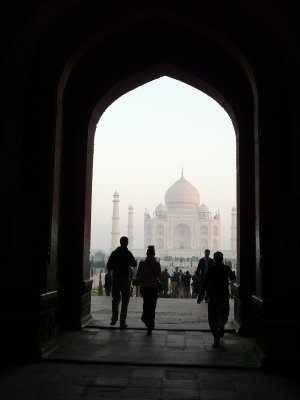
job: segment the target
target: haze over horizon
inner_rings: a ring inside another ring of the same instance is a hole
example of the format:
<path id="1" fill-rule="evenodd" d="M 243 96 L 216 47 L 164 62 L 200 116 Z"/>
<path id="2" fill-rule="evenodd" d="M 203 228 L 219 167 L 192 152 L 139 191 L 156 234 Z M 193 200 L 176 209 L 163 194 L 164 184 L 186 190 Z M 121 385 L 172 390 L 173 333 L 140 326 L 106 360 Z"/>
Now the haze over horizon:
<path id="1" fill-rule="evenodd" d="M 206 203 L 213 216 L 218 209 L 221 217 L 221 250 L 230 249 L 231 208 L 236 205 L 236 141 L 234 129 L 230 118 L 223 108 L 214 100 L 202 92 L 184 83 L 167 77 L 163 77 L 150 82 L 129 92 L 115 101 L 104 113 L 98 123 L 95 136 L 91 236 L 91 249 L 102 249 L 109 254 L 111 243 L 112 207 L 113 193 L 117 190 L 120 195 L 120 219 L 121 235 L 127 236 L 128 208 L 131 203 L 134 209 L 134 248 L 144 248 L 144 209 L 148 208 L 151 216 L 159 202 L 164 204 L 164 196 L 169 187 L 179 179 L 183 168 L 185 178 L 200 192 L 200 204 Z"/>

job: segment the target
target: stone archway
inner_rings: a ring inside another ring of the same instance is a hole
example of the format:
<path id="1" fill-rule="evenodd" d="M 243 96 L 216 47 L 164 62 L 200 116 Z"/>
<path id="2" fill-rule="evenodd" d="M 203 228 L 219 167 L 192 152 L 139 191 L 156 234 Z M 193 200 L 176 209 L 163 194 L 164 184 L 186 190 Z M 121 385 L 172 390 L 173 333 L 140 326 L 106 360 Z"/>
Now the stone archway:
<path id="1" fill-rule="evenodd" d="M 190 227 L 189 227 L 185 224 L 180 224 L 174 227 L 174 232 L 173 236 L 174 240 L 172 247 L 182 249 L 189 249 L 191 246 L 191 234 Z"/>
<path id="2" fill-rule="evenodd" d="M 70 326 L 78 326 L 86 315 L 78 313 L 78 307 L 88 310 L 88 303 L 82 299 L 88 299 L 89 289 L 87 268 L 90 236 L 90 219 L 92 180 L 93 144 L 96 125 L 101 115 L 114 100 L 128 91 L 153 79 L 166 75 L 189 84 L 205 92 L 221 104 L 229 114 L 233 122 L 237 136 L 237 178 L 238 239 L 238 279 L 235 304 L 237 330 L 250 324 L 251 315 L 249 311 L 255 280 L 255 245 L 254 212 L 255 206 L 254 171 L 254 121 L 255 103 L 249 77 L 239 62 L 220 44 L 203 37 L 203 32 L 196 33 L 179 26 L 162 21 L 150 20 L 145 24 L 128 27 L 104 42 L 96 43 L 83 58 L 79 60 L 67 80 L 61 83 L 61 100 L 57 130 L 65 146 L 61 159 L 64 166 L 61 171 L 64 184 L 61 190 L 60 267 L 62 277 L 66 273 L 62 266 L 70 253 L 71 249 L 76 249 L 69 261 L 75 267 L 74 282 L 65 281 L 65 285 L 75 287 L 80 284 L 85 291 L 81 292 L 79 301 L 78 294 L 66 287 L 63 291 L 66 295 L 61 307 L 62 321 L 66 322 L 65 313 L 70 317 L 69 308 L 73 305 L 74 315 L 70 320 Z M 156 34 L 153 38 L 151 28 L 155 22 L 157 31 L 168 32 L 168 37 L 174 34 L 191 48 L 191 52 L 186 56 L 186 48 L 179 49 L 170 45 L 167 51 L 162 42 L 158 44 Z M 133 40 L 137 37 L 148 40 L 148 55 L 141 58 L 141 49 Z M 105 54 L 113 45 L 117 53 L 109 59 L 104 57 L 99 60 L 99 54 Z M 133 46 L 124 53 L 123 47 L 127 42 Z M 77 311 L 75 310 L 73 296 L 77 297 Z M 243 297 L 240 296 L 239 285 L 243 285 Z M 198 46 L 198 52 L 192 51 L 194 44 Z M 197 56 L 200 50 L 203 57 Z"/>

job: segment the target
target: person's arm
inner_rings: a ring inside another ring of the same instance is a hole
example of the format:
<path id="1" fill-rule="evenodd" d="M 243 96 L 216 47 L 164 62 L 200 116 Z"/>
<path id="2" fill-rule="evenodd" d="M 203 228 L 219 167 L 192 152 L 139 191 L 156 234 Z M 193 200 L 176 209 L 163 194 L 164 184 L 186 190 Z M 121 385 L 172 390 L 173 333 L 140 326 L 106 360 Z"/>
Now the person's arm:
<path id="1" fill-rule="evenodd" d="M 207 288 L 207 285 L 209 278 L 210 275 L 209 270 L 208 270 L 205 276 L 201 285 L 200 290 L 197 301 L 198 304 L 200 304 L 201 300 L 202 302 Z"/>
<path id="2" fill-rule="evenodd" d="M 141 261 L 138 266 L 138 267 L 136 275 L 135 279 L 136 278 L 138 282 L 140 282 L 141 272 L 141 267 L 142 261 Z"/>
<path id="3" fill-rule="evenodd" d="M 130 251 L 131 258 L 131 262 L 130 260 L 131 264 L 130 264 L 132 268 L 136 267 L 137 266 L 137 262 L 132 253 Z"/>
<path id="4" fill-rule="evenodd" d="M 114 253 L 111 253 L 111 254 L 108 260 L 107 265 L 107 270 L 109 271 L 113 271 L 113 265 Z"/>
<path id="5" fill-rule="evenodd" d="M 231 282 L 232 281 L 236 279 L 236 275 L 234 271 L 233 272 L 229 266 L 227 266 L 228 268 L 228 276 Z"/>
<path id="6" fill-rule="evenodd" d="M 161 280 L 161 267 L 160 263 L 157 263 L 157 275 L 160 280 Z"/>
<path id="7" fill-rule="evenodd" d="M 195 273 L 196 276 L 200 276 L 201 266 L 201 259 L 200 259 L 196 270 Z"/>

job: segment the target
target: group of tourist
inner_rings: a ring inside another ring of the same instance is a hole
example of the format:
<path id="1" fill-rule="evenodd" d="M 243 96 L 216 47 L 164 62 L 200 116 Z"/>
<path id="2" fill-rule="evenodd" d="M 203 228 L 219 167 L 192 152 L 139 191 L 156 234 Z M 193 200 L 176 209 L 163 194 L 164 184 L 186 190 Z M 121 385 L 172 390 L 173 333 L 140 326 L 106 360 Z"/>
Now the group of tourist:
<path id="1" fill-rule="evenodd" d="M 161 296 L 163 297 L 184 298 L 188 298 L 192 297 L 196 299 L 200 291 L 201 281 L 200 275 L 195 272 L 192 276 L 189 271 L 184 272 L 177 266 L 174 271 L 170 274 L 167 267 L 163 270 L 161 278 L 162 284 L 162 289 Z M 169 282 L 171 282 L 171 287 L 169 283 Z M 192 287 L 192 293 L 190 292 Z"/>
<path id="2" fill-rule="evenodd" d="M 168 294 L 169 286 L 169 278 L 171 281 L 172 295 L 175 297 L 190 297 L 190 289 L 192 281 L 193 293 L 193 297 L 197 297 L 197 303 L 200 304 L 204 299 L 208 304 L 208 320 L 211 331 L 214 337 L 214 347 L 218 347 L 220 339 L 224 334 L 224 328 L 229 316 L 229 282 L 235 279 L 235 274 L 230 267 L 223 264 L 223 254 L 219 252 L 214 253 L 214 259 L 210 258 L 210 249 L 205 249 L 204 256 L 200 260 L 193 278 L 187 270 L 184 274 L 177 266 L 171 276 L 166 268 L 162 273 L 160 264 L 155 257 L 155 249 L 152 245 L 148 246 L 146 259 L 139 262 L 136 279 L 139 283 L 140 289 L 140 293 L 143 299 L 143 312 L 141 318 L 147 329 L 147 335 L 150 337 L 155 326 L 155 312 L 159 291 L 165 298 Z M 132 268 L 136 267 L 137 263 L 133 255 L 128 249 L 128 237 L 121 237 L 120 242 L 120 246 L 112 252 L 108 260 L 107 267 L 109 276 L 113 275 L 112 284 L 112 315 L 110 325 L 116 325 L 119 318 L 119 305 L 121 300 L 120 325 L 121 329 L 127 328 L 126 320 L 128 304 L 130 297 L 130 291 L 132 276 Z"/>

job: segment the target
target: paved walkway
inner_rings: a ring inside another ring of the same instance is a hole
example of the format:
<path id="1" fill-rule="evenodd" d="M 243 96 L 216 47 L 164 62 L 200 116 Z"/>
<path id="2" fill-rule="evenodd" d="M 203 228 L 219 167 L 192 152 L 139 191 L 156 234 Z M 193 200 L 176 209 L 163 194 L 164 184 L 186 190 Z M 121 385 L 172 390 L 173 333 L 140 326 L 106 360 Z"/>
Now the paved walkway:
<path id="1" fill-rule="evenodd" d="M 113 399 L 218 400 L 300 400 L 300 385 L 298 379 L 261 371 L 254 353 L 254 343 L 251 339 L 236 336 L 228 325 L 224 339 L 219 349 L 212 348 L 212 339 L 209 331 L 199 330 L 205 323 L 206 304 L 196 305 L 193 300 L 173 300 L 159 301 L 157 328 L 151 337 L 147 337 L 139 319 L 140 315 L 141 299 L 132 300 L 128 320 L 130 328 L 125 330 L 109 327 L 110 313 L 110 299 L 102 298 L 93 298 L 94 323 L 79 332 L 73 332 L 62 335 L 60 346 L 43 361 L 33 364 L 0 368 L 0 400 L 93 400 L 107 398 Z"/>
<path id="2" fill-rule="evenodd" d="M 159 298 L 158 300 L 156 312 L 156 329 L 187 330 L 210 330 L 207 321 L 207 304 L 203 303 L 197 304 L 196 299 L 185 299 Z M 104 328 L 108 326 L 111 318 L 111 297 L 101 296 L 92 296 L 92 312 L 94 320 L 93 326 Z M 144 325 L 140 319 L 142 312 L 142 303 L 143 301 L 141 297 L 132 297 L 129 302 L 127 321 L 129 327 L 136 329 L 144 328 Z M 233 304 L 231 304 L 229 320 L 230 322 L 233 318 Z M 232 330 L 231 322 L 226 325 L 227 330 Z"/>
<path id="3" fill-rule="evenodd" d="M 120 330 L 118 326 L 110 327 L 111 309 L 111 298 L 103 297 L 94 297 L 92 310 L 94 321 L 81 331 L 69 333 L 61 337 L 60 346 L 47 358 L 58 361 L 62 360 L 88 362 L 99 362 L 111 364 L 152 365 L 177 366 L 230 367 L 257 368 L 259 364 L 255 356 L 255 345 L 253 339 L 236 336 L 229 323 L 226 328 L 224 339 L 218 349 L 212 348 L 213 338 L 208 328 L 207 319 L 207 304 L 203 303 L 198 305 L 194 299 L 159 299 L 157 309 L 156 327 L 151 337 L 146 336 L 145 325 L 141 322 L 142 298 L 131 298 L 127 319 L 128 329 Z"/>

